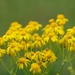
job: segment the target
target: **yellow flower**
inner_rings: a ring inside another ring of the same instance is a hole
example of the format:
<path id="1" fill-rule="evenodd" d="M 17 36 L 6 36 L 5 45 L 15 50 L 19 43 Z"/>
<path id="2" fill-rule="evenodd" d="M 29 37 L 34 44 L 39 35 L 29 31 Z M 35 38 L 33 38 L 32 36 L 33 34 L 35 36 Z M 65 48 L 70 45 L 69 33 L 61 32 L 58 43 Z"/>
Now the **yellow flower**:
<path id="1" fill-rule="evenodd" d="M 6 50 L 5 49 L 1 49 L 0 47 L 0 57 L 2 57 L 5 53 L 6 55 Z"/>
<path id="2" fill-rule="evenodd" d="M 32 56 L 33 57 L 35 53 L 32 51 L 30 52 L 28 52 L 24 54 L 24 57 L 30 60 L 32 60 Z"/>
<path id="3" fill-rule="evenodd" d="M 59 14 L 58 16 L 57 14 L 57 19 L 64 19 L 65 18 L 63 14 Z"/>
<path id="4" fill-rule="evenodd" d="M 37 64 L 46 68 L 47 68 L 47 63 L 49 62 L 45 61 L 37 61 Z"/>
<path id="5" fill-rule="evenodd" d="M 72 52 L 75 52 L 75 42 L 69 46 L 68 49 L 69 50 Z"/>
<path id="6" fill-rule="evenodd" d="M 54 22 L 54 19 L 50 19 L 49 22 L 52 23 Z"/>
<path id="7" fill-rule="evenodd" d="M 32 48 L 33 49 L 34 48 L 34 44 L 32 42 L 28 42 L 26 43 L 25 41 L 21 41 L 20 45 L 20 49 L 25 51 L 29 49 L 30 48 L 31 49 Z"/>
<path id="8" fill-rule="evenodd" d="M 1 47 L 4 43 L 5 42 L 3 38 L 1 36 L 0 39 L 0 45 Z"/>
<path id="9" fill-rule="evenodd" d="M 12 25 L 8 28 L 11 30 L 16 30 L 22 27 L 21 24 L 20 24 L 17 22 L 13 22 L 9 25 Z"/>
<path id="10" fill-rule="evenodd" d="M 65 47 L 69 50 L 72 51 L 73 49 L 73 48 L 75 41 L 75 37 L 69 32 L 67 32 L 62 39 L 59 40 L 59 44 L 63 45 Z"/>
<path id="11" fill-rule="evenodd" d="M 49 37 L 47 35 L 43 34 L 42 37 L 43 40 L 48 43 L 49 41 Z"/>
<path id="12" fill-rule="evenodd" d="M 8 45 L 7 51 L 7 55 L 12 56 L 10 57 L 16 56 L 16 52 L 19 52 L 20 51 L 19 44 L 19 43 L 12 40 Z"/>
<path id="13" fill-rule="evenodd" d="M 30 33 L 34 32 L 33 31 L 32 25 L 28 25 L 24 28 L 26 32 Z"/>
<path id="14" fill-rule="evenodd" d="M 58 36 L 54 35 L 53 33 L 49 33 L 49 35 L 48 35 L 51 41 L 56 42 L 58 41 Z"/>
<path id="15" fill-rule="evenodd" d="M 38 33 L 34 33 L 32 37 L 32 41 L 34 41 L 39 37 L 40 37 Z"/>
<path id="16" fill-rule="evenodd" d="M 29 24 L 32 25 L 34 30 L 40 30 L 38 29 L 42 27 L 42 25 L 35 21 L 30 21 Z"/>
<path id="17" fill-rule="evenodd" d="M 59 14 L 58 16 L 57 14 L 57 18 L 56 22 L 59 26 L 63 26 L 65 24 L 67 24 L 65 23 L 69 20 L 65 18 L 63 14 Z"/>
<path id="18" fill-rule="evenodd" d="M 42 36 L 43 40 L 48 43 L 49 41 L 52 42 L 50 41 L 54 42 L 57 42 L 58 40 L 58 36 L 53 33 L 49 33 L 48 35 L 44 34 Z"/>
<path id="19" fill-rule="evenodd" d="M 44 34 L 48 34 L 48 33 L 52 32 L 51 25 L 49 25 L 49 24 L 45 26 L 42 30 Z"/>
<path id="20" fill-rule="evenodd" d="M 67 29 L 67 32 L 69 32 L 73 35 L 75 35 L 75 25 L 73 28 Z"/>
<path id="21" fill-rule="evenodd" d="M 31 33 L 35 31 L 39 30 L 40 27 L 41 29 L 42 25 L 35 21 L 30 21 L 28 25 L 25 27 L 25 31 Z"/>
<path id="22" fill-rule="evenodd" d="M 57 35 L 63 35 L 64 34 L 64 30 L 59 26 L 58 27 L 57 23 L 53 23 L 51 24 L 51 28 L 50 32 L 52 32 L 56 34 Z"/>
<path id="23" fill-rule="evenodd" d="M 19 68 L 20 69 L 24 69 L 24 66 L 28 67 L 27 66 L 27 65 L 29 61 L 29 60 L 23 57 L 21 57 L 20 59 L 19 57 L 17 64 Z"/>
<path id="24" fill-rule="evenodd" d="M 31 36 L 32 35 L 24 31 L 24 29 L 21 30 L 20 29 L 16 38 L 19 42 L 23 40 L 27 40 L 26 41 L 30 40 Z"/>
<path id="25" fill-rule="evenodd" d="M 58 36 L 61 35 L 65 34 L 64 33 L 64 30 L 59 26 L 58 25 L 56 22 L 50 22 L 50 24 L 43 28 L 43 30 L 44 32 L 42 33 L 48 35 L 49 33 L 53 33 Z M 50 19 L 50 21 L 51 21 L 51 20 Z"/>
<path id="26" fill-rule="evenodd" d="M 40 65 L 39 65 L 36 63 L 32 63 L 31 66 L 30 71 L 33 71 L 33 74 L 40 73 L 41 73 L 41 70 Z"/>
<path id="27" fill-rule="evenodd" d="M 31 60 L 40 61 L 42 61 L 43 55 L 43 53 L 39 51 L 35 51 L 37 52 L 31 57 Z"/>
<path id="28" fill-rule="evenodd" d="M 28 50 L 29 49 L 33 49 L 34 47 L 34 46 L 33 42 L 28 42 L 27 45 Z"/>
<path id="29" fill-rule="evenodd" d="M 45 41 L 40 37 L 37 37 L 35 41 L 34 42 L 34 46 L 39 47 L 43 47 L 41 46 L 46 45 Z"/>
<path id="30" fill-rule="evenodd" d="M 49 61 L 51 63 L 55 62 L 57 58 L 53 52 L 51 50 L 47 49 L 43 51 L 44 53 L 44 59 L 45 61 Z"/>
<path id="31" fill-rule="evenodd" d="M 6 41 L 13 40 L 11 39 L 16 39 L 16 38 L 18 34 L 18 30 L 21 29 L 21 24 L 18 23 L 18 22 L 15 22 L 11 23 L 11 25 L 7 31 L 5 35 L 4 34 L 2 38 Z"/>
<path id="32" fill-rule="evenodd" d="M 8 41 L 13 39 L 17 37 L 15 36 L 13 31 L 12 30 L 8 30 L 5 35 L 3 35 L 2 39 L 3 37 L 4 41 Z"/>
<path id="33" fill-rule="evenodd" d="M 21 41 L 20 46 L 19 46 L 21 50 L 27 50 L 28 48 L 27 47 L 27 43 L 25 41 Z"/>

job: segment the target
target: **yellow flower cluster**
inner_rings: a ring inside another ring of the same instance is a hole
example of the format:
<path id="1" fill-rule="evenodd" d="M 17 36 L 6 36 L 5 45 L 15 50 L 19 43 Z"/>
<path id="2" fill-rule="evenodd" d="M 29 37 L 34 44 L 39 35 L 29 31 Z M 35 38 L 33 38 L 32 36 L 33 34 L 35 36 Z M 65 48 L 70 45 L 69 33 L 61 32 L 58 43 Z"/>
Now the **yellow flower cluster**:
<path id="1" fill-rule="evenodd" d="M 11 23 L 10 27 L 9 28 L 5 34 L 1 37 L 0 38 L 0 58 L 2 58 L 5 54 L 11 57 L 12 58 L 14 58 L 17 65 L 19 69 L 23 69 L 28 67 L 29 65 L 30 67 L 29 71 L 31 72 L 31 70 L 33 74 L 40 73 L 42 72 L 42 68 L 41 67 L 47 68 L 47 64 L 50 64 L 56 61 L 57 58 L 52 50 L 52 48 L 49 48 L 48 44 L 49 46 L 52 42 L 56 43 L 55 42 L 65 46 L 71 51 L 75 51 L 75 27 L 71 28 L 73 29 L 68 29 L 66 34 L 64 35 L 65 32 L 64 31 L 64 26 L 68 20 L 68 19 L 65 18 L 63 14 L 60 14 L 58 15 L 56 20 L 52 19 L 49 20 L 49 24 L 47 24 L 43 29 L 42 26 L 42 25 L 35 21 L 30 21 L 25 27 L 21 27 L 23 26 L 17 22 L 15 22 Z M 42 31 L 40 34 L 38 32 L 40 28 L 41 28 L 42 28 Z M 65 36 L 62 38 L 61 38 L 63 35 Z"/>
<path id="2" fill-rule="evenodd" d="M 50 19 L 49 22 L 48 26 L 47 24 L 46 27 L 43 28 L 43 32 L 42 37 L 44 40 L 44 41 L 48 42 L 51 41 L 49 42 L 53 41 L 51 42 L 57 42 L 59 37 L 63 35 L 64 35 L 64 24 L 69 20 L 65 18 L 64 15 L 60 14 L 59 16 L 58 14 L 56 21 L 53 20 L 55 19 Z"/>
<path id="3" fill-rule="evenodd" d="M 70 51 L 75 51 L 75 27 L 68 29 L 67 30 L 67 31 L 63 38 L 59 40 L 59 43 L 65 47 Z"/>

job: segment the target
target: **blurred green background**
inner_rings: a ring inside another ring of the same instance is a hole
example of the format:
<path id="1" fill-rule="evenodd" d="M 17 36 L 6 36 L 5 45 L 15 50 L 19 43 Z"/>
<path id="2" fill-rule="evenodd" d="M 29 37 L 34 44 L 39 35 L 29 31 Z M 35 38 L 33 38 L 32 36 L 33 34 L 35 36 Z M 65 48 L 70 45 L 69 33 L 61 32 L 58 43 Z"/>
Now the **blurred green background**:
<path id="1" fill-rule="evenodd" d="M 74 26 L 75 24 L 75 0 L 0 0 L 0 36 L 4 35 L 10 25 L 10 23 L 14 21 L 18 21 L 20 23 L 24 26 L 31 20 L 37 21 L 42 24 L 45 25 L 47 24 L 49 19 L 52 18 L 57 18 L 55 17 L 59 14 L 64 14 L 66 18 L 67 17 L 69 20 L 69 21 L 65 27 L 65 28 L 69 28 Z M 0 74 L 2 75 L 6 75 L 6 72 L 4 68 L 0 65 Z M 65 75 L 67 75 L 66 73 Z"/>

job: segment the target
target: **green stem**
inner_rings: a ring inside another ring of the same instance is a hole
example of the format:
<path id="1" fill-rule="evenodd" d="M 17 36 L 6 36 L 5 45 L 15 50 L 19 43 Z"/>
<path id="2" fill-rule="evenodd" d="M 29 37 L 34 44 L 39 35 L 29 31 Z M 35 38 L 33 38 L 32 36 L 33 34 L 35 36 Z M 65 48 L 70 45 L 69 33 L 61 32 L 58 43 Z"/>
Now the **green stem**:
<path id="1" fill-rule="evenodd" d="M 24 69 L 23 70 L 24 74 L 27 75 L 28 75 Z"/>
<path id="2" fill-rule="evenodd" d="M 5 64 L 1 58 L 0 61 L 4 67 L 8 72 L 10 75 L 10 72 Z"/>
<path id="3" fill-rule="evenodd" d="M 71 60 L 70 63 L 70 68 L 71 66 L 70 73 L 71 75 L 75 75 L 74 69 L 73 68 Z"/>
<path id="4" fill-rule="evenodd" d="M 12 56 L 10 59 L 11 67 L 10 75 L 14 75 L 14 64 Z"/>
<path id="5" fill-rule="evenodd" d="M 62 66 L 60 70 L 59 75 L 62 75 L 62 72 L 64 67 L 66 63 L 66 61 Z"/>
<path id="6" fill-rule="evenodd" d="M 52 75 L 53 72 L 56 66 L 57 62 L 56 62 L 53 67 L 50 73 Z"/>
<path id="7" fill-rule="evenodd" d="M 69 62 L 75 58 L 75 54 L 71 59 L 68 60 L 68 62 Z"/>
<path id="8" fill-rule="evenodd" d="M 64 55 L 64 48 L 62 48 L 63 53 L 62 51 L 62 56 L 63 62 L 65 58 Z"/>
<path id="9" fill-rule="evenodd" d="M 14 74 L 16 75 L 18 68 L 18 66 L 17 66 Z"/>
<path id="10" fill-rule="evenodd" d="M 27 75 L 30 75 L 28 69 L 26 68 Z"/>

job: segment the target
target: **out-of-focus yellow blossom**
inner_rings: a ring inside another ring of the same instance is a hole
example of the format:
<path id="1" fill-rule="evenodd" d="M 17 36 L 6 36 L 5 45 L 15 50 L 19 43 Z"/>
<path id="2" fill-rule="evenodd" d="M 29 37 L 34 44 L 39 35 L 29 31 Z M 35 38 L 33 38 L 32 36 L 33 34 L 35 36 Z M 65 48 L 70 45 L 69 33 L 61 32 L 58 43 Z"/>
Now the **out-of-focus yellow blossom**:
<path id="1" fill-rule="evenodd" d="M 37 52 L 30 58 L 33 60 L 38 61 L 42 61 L 43 55 L 45 55 L 41 52 L 39 51 L 35 51 Z"/>
<path id="2" fill-rule="evenodd" d="M 4 41 L 8 41 L 13 39 L 17 37 L 15 36 L 13 31 L 12 30 L 8 30 L 5 35 L 3 35 L 2 39 L 3 37 Z"/>
<path id="3" fill-rule="evenodd" d="M 75 25 L 73 28 L 67 29 L 67 32 L 70 32 L 74 37 L 75 35 Z"/>
<path id="4" fill-rule="evenodd" d="M 27 47 L 27 43 L 25 41 L 21 41 L 20 46 L 19 46 L 21 50 L 27 50 L 28 48 Z"/>
<path id="5" fill-rule="evenodd" d="M 65 18 L 63 14 L 58 14 L 60 15 L 57 15 L 56 23 L 60 26 L 61 26 L 65 25 L 68 20 L 69 19 Z"/>
<path id="6" fill-rule="evenodd" d="M 20 69 L 24 69 L 24 66 L 28 67 L 27 66 L 28 62 L 31 62 L 29 60 L 23 57 L 22 57 L 18 59 L 17 64 L 19 68 Z"/>
<path id="7" fill-rule="evenodd" d="M 51 26 L 51 31 L 55 33 L 57 35 L 63 35 L 64 34 L 64 30 L 59 26 L 55 23 L 52 23 Z"/>
<path id="8" fill-rule="evenodd" d="M 39 30 L 40 27 L 41 29 L 42 25 L 35 21 L 30 21 L 26 27 L 25 26 L 25 31 L 31 33 L 31 32 Z"/>
<path id="9" fill-rule="evenodd" d="M 35 33 L 34 35 L 33 33 L 32 40 L 33 41 L 34 41 L 39 37 L 41 36 L 37 33 Z"/>
<path id="10" fill-rule="evenodd" d="M 43 33 L 47 34 L 50 33 L 51 27 L 51 25 L 47 24 L 49 25 L 47 25 L 42 29 Z"/>
<path id="11" fill-rule="evenodd" d="M 31 33 L 33 32 L 32 25 L 28 25 L 24 28 L 26 32 Z"/>
<path id="12" fill-rule="evenodd" d="M 12 23 L 11 24 L 11 25 L 6 33 L 2 38 L 6 41 L 13 40 L 11 39 L 16 39 L 18 32 L 18 31 L 21 27 L 21 24 L 17 23 L 19 22 L 14 22 Z"/>
<path id="13" fill-rule="evenodd" d="M 18 34 L 16 39 L 19 41 L 26 40 L 26 41 L 30 40 L 31 36 L 32 35 L 28 33 L 23 30 L 19 30 L 19 34 Z"/>
<path id="14" fill-rule="evenodd" d="M 68 50 L 72 51 L 70 52 L 75 52 L 75 41 L 74 43 L 69 46 L 71 47 L 68 47 Z"/>
<path id="15" fill-rule="evenodd" d="M 47 68 L 47 65 L 48 61 L 37 61 L 37 65 L 38 63 L 39 65 L 44 67 Z"/>
<path id="16" fill-rule="evenodd" d="M 14 30 L 16 30 L 22 27 L 22 25 L 17 22 L 13 22 L 9 25 L 12 25 L 8 28 L 13 31 Z"/>
<path id="17" fill-rule="evenodd" d="M 12 57 L 16 56 L 16 52 L 19 52 L 19 50 L 20 52 L 19 43 L 15 41 L 11 41 L 8 45 L 7 51 L 7 55 L 11 56 Z"/>
<path id="18" fill-rule="evenodd" d="M 28 26 L 22 27 L 22 25 L 17 22 L 13 22 L 9 25 L 11 25 L 5 34 L 1 37 L 0 38 L 0 58 L 2 58 L 5 54 L 15 59 L 14 62 L 16 62 L 17 66 L 14 68 L 13 63 L 13 61 L 10 62 L 12 62 L 11 66 L 13 66 L 13 68 L 10 69 L 12 70 L 14 69 L 13 74 L 17 74 L 16 73 L 18 68 L 21 69 L 27 68 L 28 66 L 29 71 L 33 73 L 34 74 L 41 73 L 43 75 L 42 69 L 43 70 L 47 69 L 49 64 L 50 64 L 56 61 L 57 59 L 57 58 L 54 52 L 51 49 L 56 49 L 54 48 L 53 47 L 55 44 L 57 47 L 58 43 L 61 45 L 61 49 L 63 47 L 68 50 L 71 51 L 75 51 L 75 26 L 72 28 L 68 29 L 66 33 L 65 32 L 63 27 L 66 23 L 68 20 L 69 19 L 65 18 L 63 14 L 60 14 L 58 15 L 56 21 L 55 19 L 51 19 L 49 20 L 49 24 L 47 24 L 43 29 L 42 27 L 42 32 L 37 32 L 42 26 L 42 25 L 35 21 L 31 21 L 26 25 Z M 69 57 L 66 59 L 69 59 L 70 55 L 67 51 L 66 54 L 67 52 L 67 56 L 65 57 L 63 54 L 63 58 L 64 58 Z M 44 50 L 42 49 L 47 48 Z M 50 50 L 49 48 L 51 47 L 51 48 Z M 15 71 L 15 69 L 16 67 L 16 71 Z M 50 43 L 50 47 L 49 45 Z M 16 61 L 17 59 L 17 63 Z M 43 69 L 44 67 L 45 69 Z"/>
<path id="19" fill-rule="evenodd" d="M 34 48 L 34 43 L 32 42 L 28 42 L 27 45 L 28 50 L 29 48 L 32 49 Z"/>
<path id="20" fill-rule="evenodd" d="M 53 33 L 49 33 L 48 35 L 44 34 L 42 36 L 43 40 L 48 43 L 49 42 L 53 41 L 51 42 L 57 42 L 58 40 L 58 36 Z"/>
<path id="21" fill-rule="evenodd" d="M 64 34 L 64 30 L 59 26 L 58 25 L 56 22 L 51 22 L 50 24 L 43 28 L 43 33 L 48 35 L 50 33 L 55 33 L 55 35 L 59 35 L 57 36 L 62 35 Z M 50 19 L 50 21 L 51 21 L 51 20 Z"/>
<path id="22" fill-rule="evenodd" d="M 54 19 L 50 19 L 49 22 L 52 23 L 54 22 Z"/>
<path id="23" fill-rule="evenodd" d="M 0 46 L 1 46 L 4 44 L 4 40 L 1 36 L 0 38 Z"/>
<path id="24" fill-rule="evenodd" d="M 61 46 L 65 47 L 66 45 L 66 41 L 65 43 L 64 38 L 60 39 L 59 38 L 58 42 Z"/>
<path id="25" fill-rule="evenodd" d="M 24 54 L 24 57 L 30 60 L 32 60 L 32 56 L 33 57 L 35 53 L 32 51 L 33 52 L 28 52 Z"/>
<path id="26" fill-rule="evenodd" d="M 44 53 L 44 59 L 45 61 L 49 61 L 51 63 L 55 62 L 57 58 L 53 52 L 49 49 L 48 48 L 43 51 Z"/>
<path id="27" fill-rule="evenodd" d="M 67 48 L 68 50 L 72 51 L 73 50 L 73 46 L 75 42 L 75 37 L 69 32 L 67 32 L 64 36 L 59 42 L 61 44 Z"/>
<path id="28" fill-rule="evenodd" d="M 21 41 L 20 45 L 20 49 L 23 50 L 29 50 L 27 49 L 32 48 L 33 49 L 34 48 L 34 44 L 32 42 L 28 42 L 26 43 L 25 41 Z"/>
<path id="29" fill-rule="evenodd" d="M 41 73 L 41 70 L 40 65 L 39 65 L 36 63 L 32 63 L 31 66 L 30 71 L 33 71 L 33 74 Z"/>
<path id="30" fill-rule="evenodd" d="M 0 59 L 5 53 L 6 55 L 6 50 L 5 49 L 1 49 L 0 47 Z"/>
<path id="31" fill-rule="evenodd" d="M 37 37 L 35 41 L 34 42 L 34 46 L 39 47 L 43 47 L 41 46 L 46 45 L 45 41 L 40 37 Z"/>
<path id="32" fill-rule="evenodd" d="M 69 44 L 73 43 L 75 41 L 75 37 L 70 33 L 66 33 L 66 35 L 64 37 L 65 41 Z"/>

